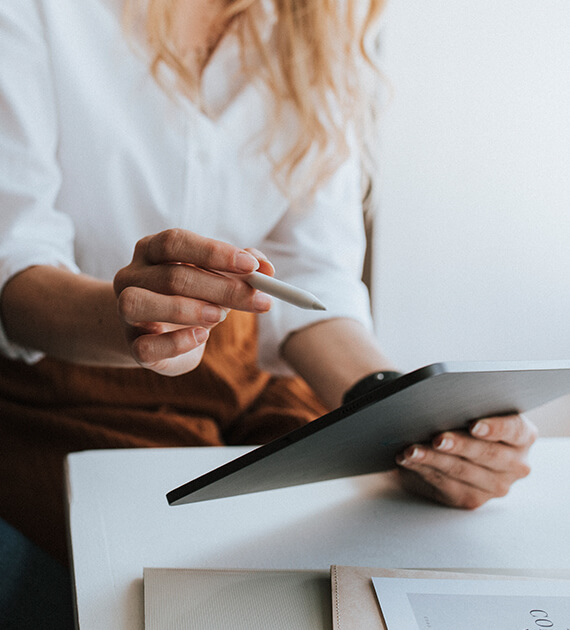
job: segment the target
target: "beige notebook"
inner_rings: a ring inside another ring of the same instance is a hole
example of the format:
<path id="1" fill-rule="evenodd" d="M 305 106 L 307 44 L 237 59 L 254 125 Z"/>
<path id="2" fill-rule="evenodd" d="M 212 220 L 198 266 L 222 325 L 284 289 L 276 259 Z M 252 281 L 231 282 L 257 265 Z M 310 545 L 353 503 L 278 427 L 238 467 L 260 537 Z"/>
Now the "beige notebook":
<path id="1" fill-rule="evenodd" d="M 253 630 L 330 630 L 332 626 L 330 575 L 328 571 L 219 570 L 144 568 L 144 581 L 145 630 Z"/>
<path id="2" fill-rule="evenodd" d="M 381 610 L 372 582 L 372 577 L 417 578 L 432 579 L 496 579 L 500 577 L 505 579 L 570 578 L 570 571 L 564 572 L 531 571 L 508 575 L 491 572 L 482 573 L 424 570 L 388 569 L 378 568 L 343 566 L 333 565 L 331 569 L 331 584 L 333 615 L 332 624 L 333 630 L 388 630 L 383 618 Z"/>

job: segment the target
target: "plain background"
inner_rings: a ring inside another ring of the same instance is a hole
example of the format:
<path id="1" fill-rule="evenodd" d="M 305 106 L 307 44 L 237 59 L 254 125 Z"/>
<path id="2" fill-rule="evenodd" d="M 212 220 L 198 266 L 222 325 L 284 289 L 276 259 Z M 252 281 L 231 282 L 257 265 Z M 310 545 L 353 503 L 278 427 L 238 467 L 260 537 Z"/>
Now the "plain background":
<path id="1" fill-rule="evenodd" d="M 567 0 L 452 0 L 390 0 L 385 16 L 382 45 L 384 72 L 392 93 L 383 114 L 380 210 L 375 223 L 373 281 L 373 303 L 377 333 L 384 351 L 406 372 L 433 362 L 455 360 L 535 360 L 570 359 L 570 102 L 570 5 Z M 546 411 L 556 425 L 552 431 L 570 433 L 570 397 Z"/>

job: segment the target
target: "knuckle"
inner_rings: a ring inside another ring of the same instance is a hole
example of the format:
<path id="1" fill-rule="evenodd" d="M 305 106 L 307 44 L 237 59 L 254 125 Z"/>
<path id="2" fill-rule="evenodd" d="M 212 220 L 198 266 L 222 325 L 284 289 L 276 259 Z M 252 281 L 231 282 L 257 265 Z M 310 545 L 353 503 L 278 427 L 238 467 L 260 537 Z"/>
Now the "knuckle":
<path id="1" fill-rule="evenodd" d="M 449 476 L 442 471 L 436 468 L 427 468 L 422 475 L 426 482 L 438 488 L 444 485 Z"/>
<path id="2" fill-rule="evenodd" d="M 152 240 L 152 244 L 162 253 L 162 257 L 168 260 L 174 260 L 177 258 L 177 254 L 180 250 L 180 245 L 184 238 L 184 231 L 179 228 L 172 228 L 158 233 Z"/>
<path id="3" fill-rule="evenodd" d="M 151 235 L 152 236 L 146 236 L 138 241 L 135 245 L 133 259 L 141 258 L 145 258 L 144 257 L 150 245 L 155 237 Z"/>
<path id="4" fill-rule="evenodd" d="M 460 458 L 454 458 L 454 459 L 449 466 L 447 471 L 448 475 L 456 479 L 461 479 L 465 478 L 468 472 L 468 465 L 466 461 Z"/>
<path id="5" fill-rule="evenodd" d="M 480 453 L 478 459 L 485 461 L 492 461 L 496 460 L 498 456 L 498 452 L 502 445 L 494 442 L 485 442 L 481 441 L 479 445 Z"/>
<path id="6" fill-rule="evenodd" d="M 472 511 L 478 509 L 485 503 L 487 499 L 480 494 L 476 492 L 466 492 L 461 498 L 458 503 L 458 507 L 468 510 Z"/>
<path id="7" fill-rule="evenodd" d="M 439 481 L 448 478 L 454 478 L 461 477 L 464 472 L 465 466 L 465 462 L 460 458 L 452 455 L 448 455 L 444 457 L 437 457 L 437 455 L 429 460 L 429 474 L 432 479 Z"/>
<path id="8" fill-rule="evenodd" d="M 171 295 L 187 295 L 191 281 L 190 280 L 190 275 L 187 273 L 187 269 L 182 265 L 166 265 L 163 274 L 163 289 L 166 294 Z"/>
<path id="9" fill-rule="evenodd" d="M 466 477 L 469 473 L 470 465 L 469 461 L 461 457 L 450 454 L 440 457 L 436 453 L 431 462 L 433 474 L 440 482 L 447 478 L 462 479 Z"/>
<path id="10" fill-rule="evenodd" d="M 137 313 L 139 312 L 141 299 L 140 301 L 139 291 L 133 287 L 128 287 L 119 294 L 117 302 L 117 308 L 120 316 L 126 321 L 131 323 L 138 321 Z"/>
<path id="11" fill-rule="evenodd" d="M 168 348 L 167 353 L 169 358 L 178 356 L 183 353 L 185 349 L 182 337 L 180 334 L 173 333 L 169 335 L 168 342 Z"/>
<path id="12" fill-rule="evenodd" d="M 237 282 L 229 281 L 224 283 L 222 290 L 222 303 L 227 304 L 234 304 L 237 300 L 238 289 Z"/>
<path id="13" fill-rule="evenodd" d="M 181 324 L 188 323 L 190 309 L 187 300 L 184 298 L 175 298 L 170 299 L 169 308 L 169 314 L 168 319 L 172 322 Z"/>
<path id="14" fill-rule="evenodd" d="M 511 483 L 503 479 L 496 484 L 495 489 L 494 495 L 497 497 L 502 497 L 506 496 L 509 492 L 511 487 Z"/>
<path id="15" fill-rule="evenodd" d="M 447 494 L 447 504 L 458 509 L 469 510 L 475 510 L 482 506 L 486 502 L 489 497 L 475 487 L 463 485 L 459 485 L 452 490 L 454 491 Z"/>
<path id="16" fill-rule="evenodd" d="M 220 260 L 223 256 L 223 250 L 224 248 L 222 243 L 213 239 L 203 238 L 197 246 L 197 251 L 200 259 L 206 267 L 216 268 L 220 266 Z M 229 266 L 229 259 L 226 263 L 221 265 L 223 267 Z"/>
<path id="17" fill-rule="evenodd" d="M 521 478 L 523 478 L 529 476 L 531 472 L 531 466 L 527 463 L 529 462 L 523 462 L 521 466 Z"/>
<path id="18" fill-rule="evenodd" d="M 129 274 L 128 269 L 125 268 L 118 270 L 113 279 L 113 287 L 116 297 L 128 286 L 129 282 Z"/>
<path id="19" fill-rule="evenodd" d="M 176 331 L 164 334 L 146 335 L 141 335 L 134 340 L 131 347 L 131 353 L 137 362 L 144 367 L 151 367 L 154 369 L 160 369 L 170 359 L 183 355 L 196 347 L 196 342 L 191 329 L 183 329 Z"/>
<path id="20" fill-rule="evenodd" d="M 474 489 L 470 489 L 461 485 L 453 484 L 446 488 L 442 488 L 439 493 L 441 502 L 450 507 L 458 509 L 473 510 L 479 507 L 482 502 L 479 494 Z"/>
<path id="21" fill-rule="evenodd" d="M 229 280 L 224 283 L 224 287 L 222 290 L 222 304 L 235 307 L 243 306 L 244 302 L 254 294 L 254 290 L 250 288 L 241 280 Z"/>
<path id="22" fill-rule="evenodd" d="M 170 356 L 173 357 L 179 356 L 188 352 L 197 346 L 193 330 L 189 328 L 182 329 L 175 332 L 170 335 Z"/>
<path id="23" fill-rule="evenodd" d="M 150 365 L 154 363 L 156 358 L 153 346 L 148 336 L 142 335 L 134 340 L 131 346 L 131 354 L 138 363 L 142 365 Z"/>
<path id="24" fill-rule="evenodd" d="M 531 470 L 531 468 L 527 461 L 520 461 L 517 467 L 516 476 L 518 479 L 522 479 L 526 477 L 530 474 Z"/>

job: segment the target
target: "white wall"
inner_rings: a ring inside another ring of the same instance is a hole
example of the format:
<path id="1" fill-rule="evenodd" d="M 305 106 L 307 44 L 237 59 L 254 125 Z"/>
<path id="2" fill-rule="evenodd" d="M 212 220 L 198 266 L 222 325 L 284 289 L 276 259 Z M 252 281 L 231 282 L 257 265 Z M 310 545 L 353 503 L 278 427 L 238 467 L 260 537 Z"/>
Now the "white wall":
<path id="1" fill-rule="evenodd" d="M 383 121 L 382 205 L 375 240 L 374 308 L 378 334 L 385 352 L 406 371 L 432 362 L 448 360 L 570 359 L 570 4 L 569 0 L 390 0 L 385 18 L 384 69 L 394 92 Z"/>

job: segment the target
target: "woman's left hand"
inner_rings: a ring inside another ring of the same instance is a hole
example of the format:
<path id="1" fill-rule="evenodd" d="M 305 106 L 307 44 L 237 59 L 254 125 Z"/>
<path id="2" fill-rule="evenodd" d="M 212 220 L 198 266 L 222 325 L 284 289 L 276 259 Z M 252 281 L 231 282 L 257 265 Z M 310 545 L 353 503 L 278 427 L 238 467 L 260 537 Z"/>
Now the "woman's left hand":
<path id="1" fill-rule="evenodd" d="M 397 458 L 402 485 L 408 490 L 450 506 L 467 509 L 475 509 L 490 499 L 506 495 L 514 482 L 528 475 L 530 471 L 526 456 L 538 433 L 536 427 L 522 415 L 514 415 L 481 419 L 472 423 L 467 431 L 444 432 L 436 437 L 428 444 L 417 444 L 409 446 Z"/>

